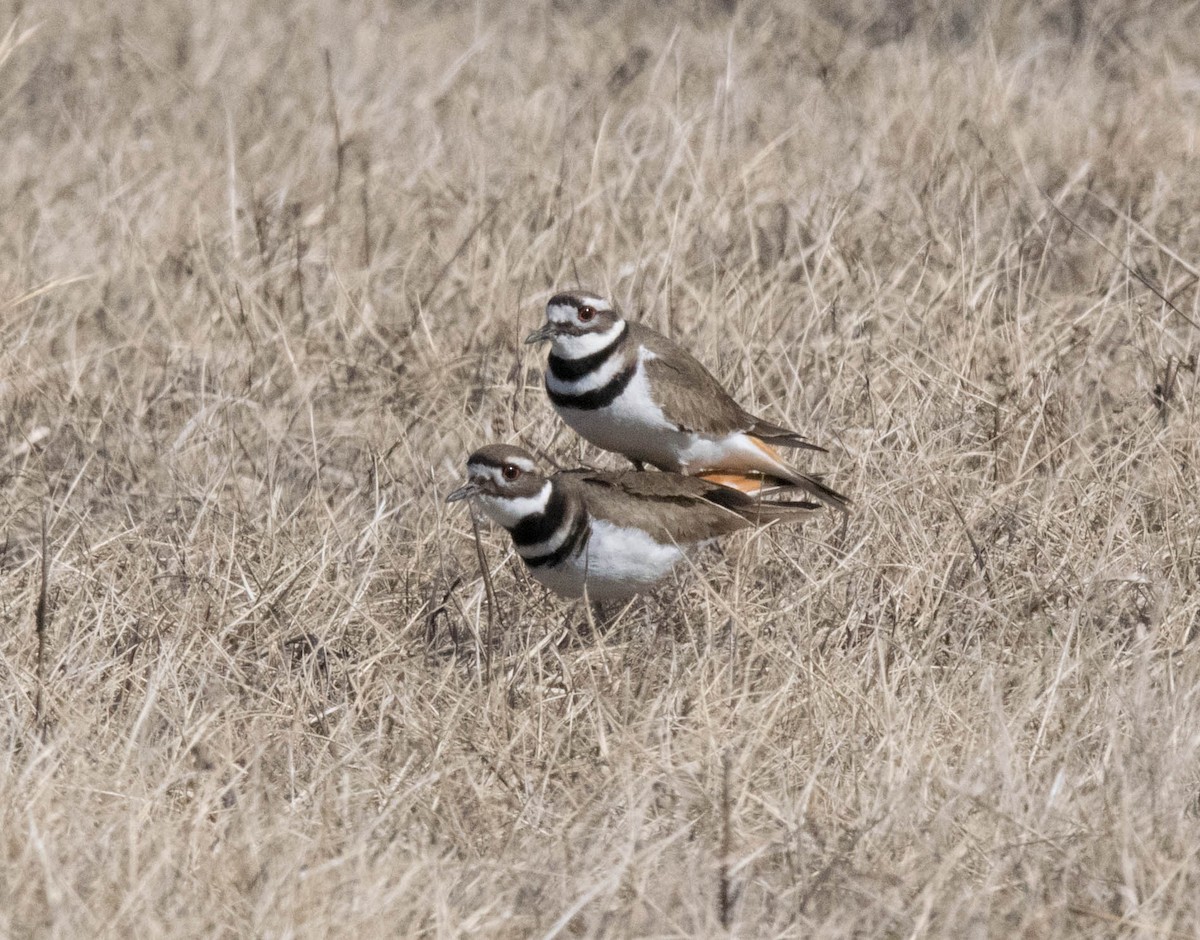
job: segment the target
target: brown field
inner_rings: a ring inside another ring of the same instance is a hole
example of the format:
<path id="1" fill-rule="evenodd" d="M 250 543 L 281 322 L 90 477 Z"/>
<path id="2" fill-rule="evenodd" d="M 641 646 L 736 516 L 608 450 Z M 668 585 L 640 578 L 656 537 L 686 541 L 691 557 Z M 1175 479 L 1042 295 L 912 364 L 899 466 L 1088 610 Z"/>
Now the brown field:
<path id="1" fill-rule="evenodd" d="M 1200 378 L 1200 11 L 1194 3 L 1115 2 L 570 4 L 7 0 L 0 5 L 0 726 L 0 936 L 1002 937 L 1200 936 Z M 541 353 L 520 344 L 553 289 L 582 282 L 610 293 L 630 313 L 685 341 L 747 405 L 830 446 L 797 462 L 854 497 L 853 516 L 738 536 L 602 628 L 525 577 L 502 530 L 481 527 L 497 601 L 489 605 L 466 509 L 442 504 L 475 446 L 503 439 L 560 464 L 622 465 L 579 442 L 554 416 L 540 387 Z"/>

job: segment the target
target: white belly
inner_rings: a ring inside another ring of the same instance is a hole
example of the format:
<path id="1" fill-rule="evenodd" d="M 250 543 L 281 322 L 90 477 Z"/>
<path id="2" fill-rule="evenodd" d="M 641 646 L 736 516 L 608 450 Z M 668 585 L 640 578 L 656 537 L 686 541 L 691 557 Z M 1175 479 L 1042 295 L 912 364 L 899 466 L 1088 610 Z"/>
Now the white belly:
<path id="1" fill-rule="evenodd" d="M 674 544 L 660 544 L 639 529 L 618 527 L 606 522 L 593 519 L 588 544 L 583 552 L 566 560 L 554 570 L 530 569 L 534 578 L 555 592 L 568 597 L 583 596 L 585 583 L 589 599 L 599 601 L 623 599 L 650 588 L 668 574 L 685 555 L 683 548 Z"/>

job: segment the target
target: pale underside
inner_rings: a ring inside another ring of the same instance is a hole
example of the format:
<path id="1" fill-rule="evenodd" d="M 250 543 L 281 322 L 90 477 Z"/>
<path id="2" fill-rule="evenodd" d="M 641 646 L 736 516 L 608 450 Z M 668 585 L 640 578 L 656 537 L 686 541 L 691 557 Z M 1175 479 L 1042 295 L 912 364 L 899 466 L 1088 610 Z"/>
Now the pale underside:
<path id="1" fill-rule="evenodd" d="M 658 542 L 641 529 L 617 526 L 602 520 L 592 520 L 590 536 L 583 551 L 567 559 L 558 567 L 529 569 L 535 579 L 560 595 L 575 598 L 583 596 L 585 584 L 588 598 L 597 601 L 622 600 L 649 589 L 665 577 L 686 554 L 685 548 L 675 544 Z"/>
<path id="2" fill-rule="evenodd" d="M 690 429 L 675 416 L 668 417 L 652 390 L 647 366 L 657 357 L 644 346 L 640 349 L 637 371 L 623 392 L 609 405 L 592 410 L 555 407 L 561 417 L 578 434 L 596 446 L 663 469 L 690 474 L 712 469 L 752 471 L 785 476 L 791 471 L 752 435 L 740 430 L 709 432 Z M 578 383 L 559 383 L 549 376 L 548 383 L 557 391 L 589 391 L 594 385 L 590 377 Z M 701 425 L 697 414 L 691 424 Z"/>

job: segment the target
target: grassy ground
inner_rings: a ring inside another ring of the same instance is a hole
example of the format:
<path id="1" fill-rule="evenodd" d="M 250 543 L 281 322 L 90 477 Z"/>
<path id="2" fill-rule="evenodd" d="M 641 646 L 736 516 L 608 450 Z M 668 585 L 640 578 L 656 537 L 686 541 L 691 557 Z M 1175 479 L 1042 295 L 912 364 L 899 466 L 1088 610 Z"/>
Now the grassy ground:
<path id="1" fill-rule="evenodd" d="M 781 3 L 433 5 L 356 1 L 43 3 L 0 3 L 0 206 L 0 935 L 529 936 L 1060 936 L 1200 934 L 1200 600 L 1196 330 L 1200 317 L 1200 18 L 1194 5 L 1159 3 Z M 831 446 L 804 464 L 856 499 L 853 517 L 741 537 L 598 634 L 523 575 L 502 532 L 483 529 L 498 604 L 487 605 L 466 511 L 441 503 L 480 443 L 516 441 L 561 464 L 619 462 L 582 446 L 553 416 L 539 386 L 539 354 L 521 345 L 552 289 L 581 282 L 609 291 L 628 311 L 687 342 L 750 406 Z"/>

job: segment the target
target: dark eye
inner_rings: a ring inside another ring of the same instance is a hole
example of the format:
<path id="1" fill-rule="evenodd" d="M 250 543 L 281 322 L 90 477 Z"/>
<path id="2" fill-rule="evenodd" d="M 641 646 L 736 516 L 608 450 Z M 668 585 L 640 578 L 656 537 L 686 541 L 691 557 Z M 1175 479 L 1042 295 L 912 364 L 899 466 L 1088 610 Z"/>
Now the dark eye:
<path id="1" fill-rule="evenodd" d="M 582 323 L 587 323 L 594 319 L 597 311 L 592 306 L 585 305 L 578 308 L 578 320 Z"/>
<path id="2" fill-rule="evenodd" d="M 520 475 L 521 471 L 516 465 L 510 464 L 505 464 L 502 469 L 502 474 L 505 480 L 509 481 L 513 481 Z"/>

